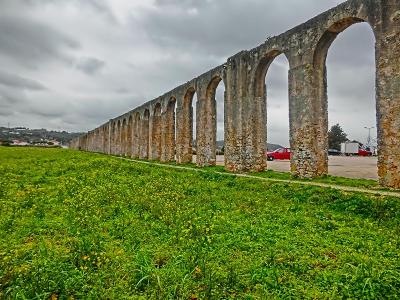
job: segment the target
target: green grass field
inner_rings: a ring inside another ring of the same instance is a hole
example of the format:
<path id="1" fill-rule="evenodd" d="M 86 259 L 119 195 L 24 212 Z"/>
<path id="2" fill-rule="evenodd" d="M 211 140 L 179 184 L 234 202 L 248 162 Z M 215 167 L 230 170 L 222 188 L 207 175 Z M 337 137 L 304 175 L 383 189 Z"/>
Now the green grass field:
<path id="1" fill-rule="evenodd" d="M 102 155 L 55 149 L 0 148 L 0 298 L 9 299 L 259 299 L 338 299 L 343 298 L 362 299 L 395 299 L 400 297 L 400 199 L 356 193 L 346 193 L 331 189 L 232 177 L 212 172 L 196 172 L 144 165 Z"/>

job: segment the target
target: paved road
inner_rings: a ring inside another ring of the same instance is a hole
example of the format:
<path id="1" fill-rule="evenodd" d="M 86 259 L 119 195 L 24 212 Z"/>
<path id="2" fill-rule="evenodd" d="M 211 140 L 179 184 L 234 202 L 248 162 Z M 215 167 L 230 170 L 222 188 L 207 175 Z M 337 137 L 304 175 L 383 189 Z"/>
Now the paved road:
<path id="1" fill-rule="evenodd" d="M 351 178 L 378 179 L 377 168 L 377 157 L 351 157 L 333 156 L 329 156 L 329 174 L 334 176 L 338 176 Z M 268 168 L 275 171 L 286 172 L 290 171 L 290 161 L 268 161 Z M 224 156 L 217 156 L 217 165 L 224 165 Z"/>

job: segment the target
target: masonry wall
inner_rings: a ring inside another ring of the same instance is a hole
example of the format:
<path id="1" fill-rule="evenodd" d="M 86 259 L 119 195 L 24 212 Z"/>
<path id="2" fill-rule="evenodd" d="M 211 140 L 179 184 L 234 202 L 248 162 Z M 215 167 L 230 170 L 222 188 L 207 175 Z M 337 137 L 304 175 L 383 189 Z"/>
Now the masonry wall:
<path id="1" fill-rule="evenodd" d="M 379 156 L 378 165 L 380 182 L 383 186 L 400 188 L 400 0 L 350 0 L 278 36 L 270 38 L 261 45 L 248 51 L 243 51 L 229 58 L 226 63 L 213 69 L 161 96 L 119 117 L 113 119 L 71 143 L 71 148 L 137 158 L 185 163 L 192 161 L 193 148 L 193 120 L 196 119 L 196 162 L 198 166 L 216 165 L 216 110 L 215 91 L 222 80 L 225 86 L 224 108 L 225 124 L 225 166 L 227 170 L 236 172 L 263 171 L 268 166 L 265 158 L 266 144 L 266 96 L 265 77 L 272 62 L 279 54 L 284 54 L 289 62 L 289 105 L 290 143 L 292 150 L 291 171 L 294 176 L 310 178 L 326 175 L 328 171 L 328 138 L 326 59 L 330 45 L 341 32 L 356 23 L 367 22 L 371 27 L 376 37 L 376 100 Z M 193 105 L 198 113 L 193 116 Z M 194 104 L 194 95 L 198 97 Z"/>

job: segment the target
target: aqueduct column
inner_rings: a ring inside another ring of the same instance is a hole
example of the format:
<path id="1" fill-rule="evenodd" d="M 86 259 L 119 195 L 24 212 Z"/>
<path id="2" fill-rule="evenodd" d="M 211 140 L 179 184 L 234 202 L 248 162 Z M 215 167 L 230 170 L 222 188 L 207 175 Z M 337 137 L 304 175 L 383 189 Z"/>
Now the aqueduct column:
<path id="1" fill-rule="evenodd" d="M 126 140 L 127 146 L 126 150 L 127 148 L 126 154 L 128 157 L 132 157 L 133 143 L 133 116 L 131 115 L 129 115 L 127 127 L 127 142 Z"/>
<path id="2" fill-rule="evenodd" d="M 140 151 L 139 158 L 142 159 L 148 159 L 149 157 L 149 110 L 145 110 L 144 115 L 140 123 Z"/>
<path id="3" fill-rule="evenodd" d="M 121 150 L 121 123 L 118 119 L 116 122 L 116 129 L 114 134 L 115 136 L 115 155 L 120 155 L 121 152 L 120 148 Z"/>
<path id="4" fill-rule="evenodd" d="M 162 151 L 161 152 L 161 162 L 170 162 L 175 160 L 175 111 L 176 99 L 172 97 L 169 101 L 165 111 L 163 112 L 162 117 L 162 128 L 161 147 Z"/>
<path id="5" fill-rule="evenodd" d="M 265 95 L 258 96 L 255 93 L 253 78 L 253 71 L 258 60 L 258 55 L 243 51 L 238 55 L 231 57 L 228 61 L 226 75 L 225 120 L 225 165 L 227 170 L 236 172 L 261 171 L 265 169 L 266 165 L 265 153 L 266 145 L 266 110 Z"/>
<path id="6" fill-rule="evenodd" d="M 155 106 L 153 113 L 150 117 L 150 142 L 149 159 L 152 160 L 160 160 L 161 156 L 161 132 L 162 134 L 161 106 L 158 102 Z"/>
<path id="7" fill-rule="evenodd" d="M 192 86 L 186 93 L 181 100 L 177 102 L 176 115 L 176 159 L 178 164 L 190 163 L 192 162 L 193 136 L 193 108 L 192 104 L 194 95 L 195 94 L 195 90 Z"/>
<path id="8" fill-rule="evenodd" d="M 140 133 L 141 125 L 140 115 L 137 111 L 134 116 L 133 125 L 132 150 L 132 157 L 135 158 L 139 158 L 140 154 L 140 141 L 141 143 L 140 137 L 141 131 Z"/>
<path id="9" fill-rule="evenodd" d="M 376 81 L 377 89 L 377 112 L 378 134 L 378 172 L 381 185 L 396 188 L 400 188 L 400 0 L 387 0 L 382 2 L 383 6 L 380 13 L 381 18 L 377 24 L 376 29 L 376 53 L 377 77 Z"/>
<path id="10" fill-rule="evenodd" d="M 111 120 L 106 124 L 105 137 L 106 135 L 105 153 L 107 154 L 111 154 L 111 136 L 112 126 L 112 122 Z"/>
<path id="11" fill-rule="evenodd" d="M 196 140 L 197 144 L 196 157 L 196 162 L 199 167 L 212 166 L 216 165 L 216 109 L 215 90 L 221 78 L 213 78 L 211 82 L 202 82 L 198 88 L 198 100 L 196 110 L 197 115 L 196 118 Z"/>
<path id="12" fill-rule="evenodd" d="M 328 170 L 327 149 L 324 143 L 319 142 L 319 139 L 326 129 L 324 125 L 326 121 L 327 115 L 320 104 L 321 100 L 316 98 L 314 83 L 314 76 L 315 70 L 311 62 L 305 62 L 301 61 L 299 64 L 291 67 L 289 73 L 289 112 L 290 134 L 290 142 L 292 150 L 291 171 L 293 175 L 305 178 L 312 178 L 327 174 Z"/>
<path id="13" fill-rule="evenodd" d="M 110 142 L 111 154 L 113 155 L 117 154 L 117 123 L 116 121 L 112 121 L 111 124 L 111 129 L 110 138 L 111 138 Z"/>
<path id="14" fill-rule="evenodd" d="M 126 140 L 127 136 L 127 131 L 126 124 L 127 126 L 126 119 L 123 119 L 122 123 L 121 121 L 120 138 L 120 154 L 121 156 L 125 156 L 126 154 L 127 142 Z"/>

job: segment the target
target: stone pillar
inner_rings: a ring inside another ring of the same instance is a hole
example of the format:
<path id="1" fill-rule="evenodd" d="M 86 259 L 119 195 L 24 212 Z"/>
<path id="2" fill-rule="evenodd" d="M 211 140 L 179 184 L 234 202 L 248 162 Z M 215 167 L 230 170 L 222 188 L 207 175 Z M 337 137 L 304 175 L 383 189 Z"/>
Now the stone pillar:
<path id="1" fill-rule="evenodd" d="M 246 52 L 242 52 L 237 56 L 231 57 L 228 61 L 226 72 L 225 114 L 225 166 L 227 170 L 236 172 L 263 171 L 266 166 L 265 150 L 266 132 L 266 113 L 265 92 L 258 96 L 255 91 L 254 83 L 251 79 L 253 74 L 253 69 L 256 59 Z M 264 85 L 265 79 L 263 76 L 262 80 Z"/>
<path id="2" fill-rule="evenodd" d="M 168 112 L 164 111 L 161 116 L 161 137 L 160 135 L 161 141 L 161 145 L 160 162 L 166 162 L 168 161 L 167 156 L 167 125 L 167 113 Z"/>
<path id="3" fill-rule="evenodd" d="M 161 107 L 157 108 L 154 114 L 150 117 L 150 144 L 149 159 L 152 160 L 160 160 L 161 156 Z"/>
<path id="4" fill-rule="evenodd" d="M 377 70 L 376 74 L 377 102 L 378 145 L 378 172 L 381 185 L 393 188 L 400 188 L 400 0 L 387 0 L 382 3 L 382 20 L 379 24 L 376 34 L 376 62 Z"/>
<path id="5" fill-rule="evenodd" d="M 102 153 L 107 154 L 108 154 L 108 141 L 109 143 L 108 136 L 108 123 L 102 126 L 103 143 L 102 149 Z"/>
<path id="6" fill-rule="evenodd" d="M 110 155 L 111 153 L 111 138 L 112 126 L 112 122 L 111 120 L 107 123 L 106 128 L 106 151 L 105 153 Z"/>
<path id="7" fill-rule="evenodd" d="M 215 90 L 211 91 L 209 87 L 203 86 L 198 90 L 198 100 L 196 110 L 197 115 L 196 118 L 196 139 L 197 143 L 196 158 L 196 162 L 198 167 L 212 166 L 216 165 L 216 109 Z"/>
<path id="8" fill-rule="evenodd" d="M 117 121 L 117 124 L 115 132 L 115 155 L 120 155 L 121 151 L 121 125 L 119 121 Z"/>
<path id="9" fill-rule="evenodd" d="M 131 115 L 128 120 L 127 131 L 127 149 L 126 153 L 127 157 L 132 157 L 133 149 L 133 116 Z"/>
<path id="10" fill-rule="evenodd" d="M 111 125 L 111 153 L 112 155 L 116 155 L 117 153 L 117 136 L 118 132 L 117 128 L 117 124 L 116 122 L 112 122 Z"/>
<path id="11" fill-rule="evenodd" d="M 142 120 L 140 123 L 141 123 L 140 145 L 140 154 L 139 158 L 142 159 L 148 159 L 149 157 L 149 116 L 148 111 L 146 111 Z"/>
<path id="12" fill-rule="evenodd" d="M 162 138 L 162 150 L 161 161 L 168 162 L 175 161 L 175 104 L 176 100 L 171 100 L 168 105 L 167 110 L 163 113 L 162 120 L 163 127 Z"/>
<path id="13" fill-rule="evenodd" d="M 178 101 L 177 105 L 176 114 L 176 159 L 178 164 L 192 163 L 193 157 L 192 148 L 193 150 L 193 108 L 192 104 L 195 91 L 192 87 L 192 89 L 188 91 L 181 101 Z"/>
<path id="14" fill-rule="evenodd" d="M 121 137 L 121 154 L 122 156 L 126 156 L 128 151 L 128 126 L 126 120 L 124 120 L 122 124 Z"/>
<path id="15" fill-rule="evenodd" d="M 321 110 L 325 107 L 323 103 L 324 98 L 319 98 L 315 92 L 314 83 L 315 70 L 311 63 L 307 63 L 291 68 L 289 72 L 289 108 L 290 130 L 290 141 L 292 152 L 291 167 L 291 171 L 293 175 L 305 178 L 312 178 L 328 174 L 328 162 L 326 145 L 326 141 L 319 142 L 322 136 L 326 136 L 326 113 Z"/>
<path id="16" fill-rule="evenodd" d="M 98 153 L 100 152 L 100 134 L 99 129 L 98 127 L 95 131 L 94 148 L 95 150 L 94 151 Z"/>
<path id="17" fill-rule="evenodd" d="M 141 127 L 141 122 L 139 113 L 136 113 L 134 117 L 133 125 L 133 129 L 132 148 L 132 158 L 139 158 L 140 154 L 141 132 L 140 133 Z"/>

